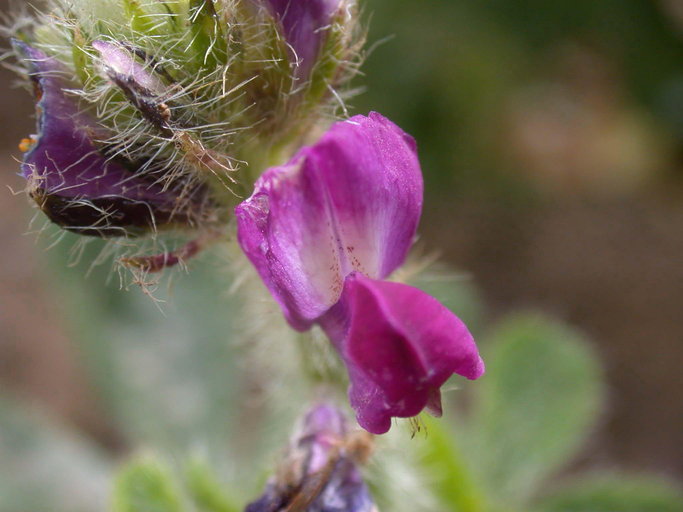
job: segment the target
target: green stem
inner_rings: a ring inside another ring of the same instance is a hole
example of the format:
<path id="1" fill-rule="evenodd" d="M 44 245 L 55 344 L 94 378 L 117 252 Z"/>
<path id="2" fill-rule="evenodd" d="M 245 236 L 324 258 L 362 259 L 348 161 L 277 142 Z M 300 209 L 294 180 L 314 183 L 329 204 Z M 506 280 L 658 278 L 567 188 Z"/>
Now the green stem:
<path id="1" fill-rule="evenodd" d="M 425 418 L 427 429 L 427 453 L 425 459 L 427 466 L 432 468 L 441 479 L 437 495 L 456 512 L 490 512 L 487 501 L 476 484 L 470 471 L 455 442 L 453 433 L 448 431 L 442 422 L 429 418 Z"/>

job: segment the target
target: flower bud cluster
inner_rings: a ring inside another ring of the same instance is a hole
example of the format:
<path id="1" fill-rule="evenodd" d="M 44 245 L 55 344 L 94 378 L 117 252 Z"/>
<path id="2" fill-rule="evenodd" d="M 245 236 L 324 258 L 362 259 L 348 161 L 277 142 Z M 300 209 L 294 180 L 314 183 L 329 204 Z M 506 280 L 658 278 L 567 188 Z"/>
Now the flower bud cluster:
<path id="1" fill-rule="evenodd" d="M 266 0 L 51 0 L 47 14 L 40 15 L 15 34 L 14 51 L 36 93 L 38 131 L 20 145 L 26 153 L 22 169 L 32 197 L 51 220 L 68 230 L 95 236 L 137 236 L 169 229 L 195 232 L 219 229 L 229 221 L 232 209 L 267 164 L 298 147 L 314 127 L 332 116 L 340 98 L 339 93 L 357 69 L 359 41 L 354 0 L 330 0 L 305 2 Z"/>

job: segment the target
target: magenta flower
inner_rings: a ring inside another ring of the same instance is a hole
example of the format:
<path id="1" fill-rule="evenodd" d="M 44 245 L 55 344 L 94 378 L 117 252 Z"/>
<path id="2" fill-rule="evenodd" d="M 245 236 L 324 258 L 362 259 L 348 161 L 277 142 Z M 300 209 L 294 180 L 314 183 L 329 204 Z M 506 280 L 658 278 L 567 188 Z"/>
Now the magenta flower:
<path id="1" fill-rule="evenodd" d="M 246 507 L 245 512 L 282 512 L 292 510 L 301 510 L 321 512 L 377 512 L 367 487 L 363 481 L 357 464 L 362 463 L 370 448 L 364 444 L 370 441 L 348 428 L 346 418 L 338 409 L 329 405 L 318 405 L 305 416 L 299 432 L 295 435 L 277 475 L 268 482 L 264 494 L 257 500 Z"/>
<path id="2" fill-rule="evenodd" d="M 474 380 L 483 374 L 484 367 L 472 337 L 462 322 L 435 299 L 409 285 L 383 281 L 404 262 L 413 240 L 421 212 L 423 185 L 414 140 L 380 114 L 373 113 L 334 124 L 314 146 L 302 148 L 287 164 L 267 170 L 256 184 L 253 195 L 236 208 L 239 243 L 282 309 L 289 323 L 297 330 L 306 330 L 317 323 L 325 330 L 347 366 L 350 379 L 349 397 L 360 425 L 372 433 L 385 433 L 390 427 L 392 417 L 412 417 L 425 408 L 440 413 L 440 388 L 454 372 Z"/>
<path id="3" fill-rule="evenodd" d="M 325 32 L 342 6 L 345 0 L 264 0 L 271 12 L 281 23 L 286 42 L 292 49 L 294 60 L 298 64 L 295 74 L 299 77 L 307 77 L 312 68 L 325 40 Z"/>
<path id="4" fill-rule="evenodd" d="M 107 237 L 112 236 L 133 235 L 167 226 L 190 224 L 193 220 L 193 208 L 207 199 L 203 189 L 164 179 L 164 169 L 157 168 L 152 162 L 137 162 L 114 154 L 114 149 L 105 142 L 109 135 L 95 120 L 81 110 L 74 97 L 67 92 L 69 88 L 68 73 L 59 62 L 25 43 L 14 41 L 15 46 L 24 57 L 37 94 L 38 133 L 28 145 L 22 166 L 22 174 L 29 182 L 29 193 L 50 219 L 64 228 L 81 234 Z"/>

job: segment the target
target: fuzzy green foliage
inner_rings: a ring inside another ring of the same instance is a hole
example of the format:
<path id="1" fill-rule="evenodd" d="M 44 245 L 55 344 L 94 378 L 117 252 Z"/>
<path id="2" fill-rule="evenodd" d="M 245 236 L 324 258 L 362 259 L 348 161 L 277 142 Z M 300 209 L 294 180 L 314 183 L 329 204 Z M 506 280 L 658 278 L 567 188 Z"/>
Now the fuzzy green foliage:
<path id="1" fill-rule="evenodd" d="M 285 356 L 289 341 L 272 331 L 272 347 L 252 356 L 225 343 L 225 336 L 241 334 L 239 302 L 219 292 L 224 286 L 210 273 L 198 272 L 176 284 L 173 305 L 163 306 L 168 315 L 160 328 L 145 320 L 155 311 L 150 301 L 103 290 L 100 279 L 91 279 L 89 289 L 74 285 L 83 268 L 66 268 L 65 261 L 55 261 L 61 278 L 51 284 L 65 299 L 74 338 L 83 349 L 84 359 L 107 406 L 133 446 L 144 446 L 175 461 L 172 467 L 150 459 L 134 459 L 120 469 L 116 499 L 132 512 L 149 512 L 129 508 L 140 503 L 166 507 L 170 511 L 233 512 L 261 493 L 264 479 L 285 442 L 293 420 L 292 404 L 309 401 L 293 358 Z M 489 369 L 483 380 L 465 389 L 476 393 L 446 393 L 445 398 L 468 398 L 470 412 L 456 419 L 454 408 L 448 406 L 443 419 L 425 419 L 426 427 L 412 437 L 404 422 L 377 440 L 377 453 L 365 471 L 380 510 L 396 512 L 636 512 L 678 512 L 683 504 L 677 490 L 663 480 L 593 475 L 574 483 L 556 476 L 579 451 L 594 424 L 603 389 L 597 360 L 580 335 L 558 323 L 536 314 L 505 318 L 490 338 L 481 339 Z M 7 427 L 22 417 L 9 409 L 0 416 L 0 440 L 11 431 L 40 441 L 34 450 L 19 449 L 35 441 L 19 442 L 11 438 L 0 446 L 5 452 L 38 466 L 46 464 L 43 454 L 67 453 L 72 474 L 101 475 L 97 478 L 79 478 L 80 503 L 89 503 L 102 493 L 101 481 L 111 474 L 111 460 L 92 457 L 92 447 L 75 436 L 54 435 L 50 424 L 37 423 L 32 427 Z M 64 500 L 75 480 L 45 479 L 18 485 L 10 483 L 0 493 L 0 504 L 31 504 L 32 509 L 50 508 L 56 512 L 88 509 Z M 267 373 L 284 388 L 269 397 L 266 408 L 253 408 L 245 395 L 257 365 L 253 357 L 271 359 L 274 352 L 279 373 Z M 454 306 L 474 301 L 460 290 L 449 298 L 445 285 L 438 297 Z M 264 327 L 246 338 L 255 344 L 268 328 Z M 205 448 L 209 458 L 193 458 L 197 446 Z M 510 408 L 524 407 L 528 417 L 518 418 Z M 540 373 L 538 380 L 519 376 L 519 372 Z M 496 459 L 508 469 L 504 474 L 496 469 Z M 533 427 L 533 437 L 516 431 Z M 256 294 L 249 302 L 268 304 Z M 195 308 L 193 315 L 182 314 L 190 306 Z M 269 400 L 280 403 L 278 413 Z M 561 404 L 547 403 L 554 396 Z M 65 471 L 50 474 L 68 477 Z M 518 428 L 510 418 L 523 423 Z"/>
<path id="2" fill-rule="evenodd" d="M 183 509 L 179 492 L 168 469 L 157 461 L 144 459 L 137 461 L 133 461 L 121 470 L 117 477 L 114 490 L 113 507 L 113 512 L 181 512 Z"/>
<path id="3" fill-rule="evenodd" d="M 683 494 L 672 485 L 664 481 L 649 477 L 639 477 L 612 475 L 583 476 L 580 481 L 567 485 L 545 500 L 533 510 L 537 512 L 683 512 Z"/>
<path id="4" fill-rule="evenodd" d="M 459 430 L 450 430 L 447 424 L 429 424 L 428 449 L 427 462 L 443 481 L 439 487 L 443 499 L 458 511 L 475 512 L 501 509 L 526 510 L 543 485 L 576 454 L 596 420 L 603 393 L 600 371 L 595 357 L 578 334 L 537 314 L 512 316 L 503 322 L 484 346 L 488 372 L 473 390 L 475 394 L 470 413 Z"/>
<path id="5" fill-rule="evenodd" d="M 119 470 L 113 494 L 113 512 L 181 512 L 187 510 L 198 512 L 239 512 L 241 508 L 218 481 L 210 468 L 201 459 L 195 459 L 188 464 L 184 473 L 184 478 L 176 478 L 170 466 L 158 460 L 145 457 L 129 461 Z"/>
<path id="6" fill-rule="evenodd" d="M 224 25 L 221 21 L 212 0 L 190 0 L 189 9 L 190 32 L 192 36 L 191 45 L 195 55 L 193 60 L 202 62 L 202 68 L 210 69 L 223 68 L 228 64 L 228 40 L 223 31 Z"/>
<path id="7" fill-rule="evenodd" d="M 456 430 L 443 421 L 428 420 L 424 462 L 435 483 L 434 489 L 448 510 L 460 512 L 518 512 L 532 510 L 539 512 L 671 512 L 683 510 L 683 499 L 676 489 L 665 481 L 652 478 L 630 478 L 598 473 L 549 491 L 550 484 L 583 446 L 600 409 L 604 392 L 597 360 L 580 335 L 562 325 L 536 314 L 523 314 L 510 317 L 502 322 L 486 345 L 487 374 L 474 389 L 475 393 L 470 412 Z"/>
<path id="8" fill-rule="evenodd" d="M 457 435 L 449 430 L 447 426 L 429 418 L 426 422 L 427 436 L 425 445 L 423 463 L 434 476 L 436 484 L 434 490 L 441 502 L 460 512 L 481 512 L 485 510 L 486 502 L 484 497 L 478 489 L 465 463 L 460 449 L 454 441 Z"/>
<path id="9" fill-rule="evenodd" d="M 490 341 L 491 353 L 483 352 L 487 365 L 487 374 L 475 388 L 476 398 L 469 424 L 472 461 L 483 482 L 507 503 L 522 503 L 530 497 L 541 482 L 566 463 L 583 444 L 601 409 L 603 389 L 599 365 L 589 346 L 578 334 L 541 316 L 532 314 L 510 318 L 497 329 Z"/>
<path id="10" fill-rule="evenodd" d="M 210 467 L 203 461 L 198 458 L 190 462 L 186 471 L 186 476 L 188 492 L 197 509 L 198 512 L 240 512 L 241 508 L 232 497 L 230 493 L 226 492 L 226 486 L 221 484 L 218 480 Z"/>

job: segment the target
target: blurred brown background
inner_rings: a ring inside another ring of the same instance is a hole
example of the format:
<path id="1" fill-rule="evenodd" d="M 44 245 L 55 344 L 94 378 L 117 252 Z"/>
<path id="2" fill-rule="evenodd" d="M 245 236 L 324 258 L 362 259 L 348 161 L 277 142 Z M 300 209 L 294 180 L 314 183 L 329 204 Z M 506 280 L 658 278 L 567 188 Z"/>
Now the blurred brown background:
<path id="1" fill-rule="evenodd" d="M 396 39 L 381 46 L 368 59 L 366 83 L 370 91 L 355 101 L 358 110 L 379 109 L 417 137 L 429 185 L 422 230 L 425 246 L 442 252 L 443 260 L 471 275 L 494 316 L 519 308 L 534 307 L 549 312 L 584 331 L 596 343 L 610 382 L 609 405 L 586 462 L 683 476 L 683 22 L 683 9 L 677 0 L 605 2 L 601 9 L 584 2 L 514 2 L 497 1 L 485 9 L 472 0 L 411 2 L 368 0 L 366 10 L 374 12 L 371 41 L 395 33 Z M 3 119 L 0 148 L 4 188 L 0 202 L 0 386 L 42 405 L 92 434 L 105 448 L 121 449 L 121 437 L 91 390 L 64 326 L 62 300 L 47 285 L 47 255 L 37 249 L 28 227 L 33 211 L 22 194 L 23 180 L 17 176 L 18 140 L 35 130 L 29 93 L 13 87 L 14 76 L 6 70 L 0 70 L 0 111 Z"/>

